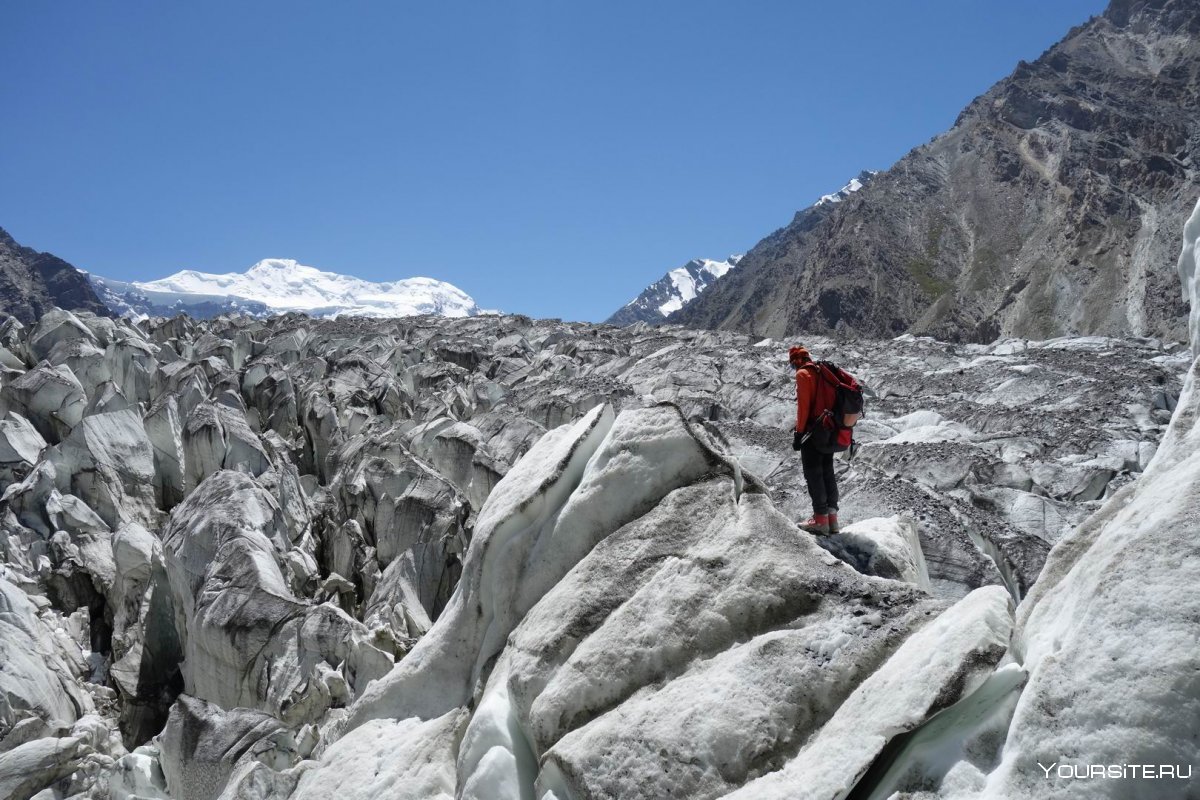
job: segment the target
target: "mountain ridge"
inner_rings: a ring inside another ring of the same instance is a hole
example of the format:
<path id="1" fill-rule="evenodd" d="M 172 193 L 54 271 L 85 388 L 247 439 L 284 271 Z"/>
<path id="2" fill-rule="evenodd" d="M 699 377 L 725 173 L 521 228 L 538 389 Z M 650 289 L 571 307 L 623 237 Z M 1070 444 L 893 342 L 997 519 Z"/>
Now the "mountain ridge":
<path id="1" fill-rule="evenodd" d="M 691 302 L 712 284 L 725 276 L 740 263 L 744 255 L 739 253 L 719 262 L 707 259 L 694 259 L 683 266 L 670 271 L 657 281 L 651 284 L 636 297 L 608 318 L 606 324 L 625 325 L 640 321 L 658 325 Z M 812 215 L 820 217 L 868 184 L 879 172 L 872 170 L 863 170 L 839 190 L 822 196 L 810 206 L 797 212 L 793 221 Z"/>
<path id="2" fill-rule="evenodd" d="M 1144 335 L 1182 339 L 1185 308 L 1173 277 L 1177 232 L 1195 201 L 1195 165 L 1190 155 L 1200 143 L 1200 122 L 1190 110 L 1200 83 L 1200 3 L 1195 0 L 1121 0 L 1075 29 L 1032 62 L 1025 62 L 965 107 L 951 129 L 909 152 L 868 186 L 820 218 L 799 217 L 752 247 L 738 269 L 667 320 L 684 326 L 741 330 L 770 337 L 833 331 L 888 337 L 907 332 L 957 340 L 990 341 L 1002 335 L 1041 339 L 1062 335 Z"/>
<path id="3" fill-rule="evenodd" d="M 0 227 L 0 309 L 28 325 L 55 306 L 80 309 L 107 316 L 109 312 L 89 283 L 74 266 L 52 254 L 21 245 L 4 229 Z"/>
<path id="4" fill-rule="evenodd" d="M 218 273 L 184 270 L 157 280 L 123 282 L 92 275 L 92 281 L 114 312 L 134 316 L 152 316 L 185 312 L 203 319 L 223 313 L 243 313 L 258 317 L 297 311 L 316 317 L 358 316 L 393 317 L 432 314 L 455 317 L 484 313 L 470 296 L 450 283 L 422 276 L 378 283 L 343 274 L 320 270 L 291 259 L 269 258 L 255 263 L 244 272 Z"/>

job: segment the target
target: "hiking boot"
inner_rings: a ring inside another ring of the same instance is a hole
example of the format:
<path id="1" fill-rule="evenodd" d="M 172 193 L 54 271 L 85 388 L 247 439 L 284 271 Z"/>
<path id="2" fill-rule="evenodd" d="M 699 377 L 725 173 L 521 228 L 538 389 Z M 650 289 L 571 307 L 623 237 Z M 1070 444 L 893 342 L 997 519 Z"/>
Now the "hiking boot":
<path id="1" fill-rule="evenodd" d="M 830 534 L 829 516 L 824 514 L 814 516 L 805 522 L 798 525 L 801 529 L 814 534 L 823 535 Z"/>
<path id="2" fill-rule="evenodd" d="M 832 512 L 827 515 L 828 521 L 828 530 L 830 534 L 836 534 L 840 533 L 840 527 L 837 513 Z"/>

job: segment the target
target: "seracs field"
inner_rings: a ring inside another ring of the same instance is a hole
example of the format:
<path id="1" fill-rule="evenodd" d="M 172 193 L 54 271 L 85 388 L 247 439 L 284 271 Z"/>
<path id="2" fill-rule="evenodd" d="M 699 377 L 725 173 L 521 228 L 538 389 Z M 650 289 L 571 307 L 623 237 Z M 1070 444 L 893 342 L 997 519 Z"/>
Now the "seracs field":
<path id="1" fill-rule="evenodd" d="M 839 462 L 845 531 L 817 538 L 795 527 L 807 503 L 788 431 L 795 403 L 784 343 L 731 333 L 564 323 L 511 316 L 311 319 L 300 315 L 130 322 L 55 310 L 27 328 L 10 319 L 0 331 L 3 485 L 0 794 L 144 798 L 734 798 L 1158 796 L 1145 780 L 1061 781 L 1036 769 L 1084 752 L 1104 763 L 1186 764 L 1194 755 L 1194 672 L 1197 461 L 1190 351 L 1151 340 L 1073 339 L 954 346 L 909 336 L 882 342 L 809 338 L 808 347 L 852 370 L 870 389 L 858 458 Z M 1181 269 L 1195 306 L 1194 224 Z"/>

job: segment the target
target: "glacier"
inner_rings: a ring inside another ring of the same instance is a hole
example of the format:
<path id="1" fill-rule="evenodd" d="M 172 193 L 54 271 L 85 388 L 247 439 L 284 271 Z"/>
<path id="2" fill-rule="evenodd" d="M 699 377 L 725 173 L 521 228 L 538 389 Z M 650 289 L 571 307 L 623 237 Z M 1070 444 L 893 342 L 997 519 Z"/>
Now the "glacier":
<path id="1" fill-rule="evenodd" d="M 993 798 L 1186 796 L 1198 788 L 1189 779 L 1087 781 L 1045 774 L 1036 763 L 1191 764 L 1197 755 L 1196 532 L 1200 527 L 1195 351 L 1167 341 L 1100 338 L 953 344 L 907 335 L 883 342 L 808 338 L 806 346 L 849 367 L 871 391 L 856 458 L 837 460 L 845 524 L 839 535 L 818 538 L 797 529 L 808 502 L 788 432 L 795 401 L 785 342 L 670 326 L 621 328 L 502 315 L 311 319 L 300 315 L 123 320 L 55 309 L 31 325 L 0 321 L 0 796 L 8 797 L 191 800 L 410 798 L 558 800 L 589 798 Z M 1195 260 L 1200 210 L 1189 221 L 1178 271 L 1200 329 Z"/>
<path id="2" fill-rule="evenodd" d="M 1051 551 L 1041 576 L 1020 609 L 1012 649 L 1030 675 L 1013 717 L 1000 764 L 977 796 L 990 798 L 1046 796 L 1046 780 L 1058 780 L 1051 790 L 1056 797 L 1135 798 L 1161 797 L 1163 789 L 1153 780 L 1131 778 L 1079 781 L 1038 776 L 1026 768 L 1031 759 L 1043 763 L 1193 765 L 1196 755 L 1195 732 L 1200 721 L 1200 653 L 1195 646 L 1200 629 L 1200 601 L 1190 589 L 1200 578 L 1200 415 L 1200 396 L 1196 384 L 1200 360 L 1193 360 L 1164 438 L 1141 478 L 1118 492 Z M 1200 237 L 1200 201 L 1186 224 L 1178 269 L 1190 310 L 1191 353 L 1200 353 L 1200 286 L 1196 279 L 1196 251 Z M 1200 791 L 1200 779 L 1189 767 L 1190 780 L 1173 782 L 1169 791 L 1180 797 Z"/>

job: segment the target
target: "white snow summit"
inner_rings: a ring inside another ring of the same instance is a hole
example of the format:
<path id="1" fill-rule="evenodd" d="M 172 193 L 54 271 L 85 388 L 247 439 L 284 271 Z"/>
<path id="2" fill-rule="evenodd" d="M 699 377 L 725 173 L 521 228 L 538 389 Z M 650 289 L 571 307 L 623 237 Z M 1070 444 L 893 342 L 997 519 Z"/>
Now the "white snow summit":
<path id="1" fill-rule="evenodd" d="M 657 281 L 649 286 L 606 321 L 611 324 L 626 325 L 639 321 L 659 324 L 672 313 L 679 310 L 692 301 L 711 284 L 735 268 L 742 258 L 739 253 L 721 261 L 709 259 L 695 259 L 680 267 L 671 270 Z"/>
<path id="2" fill-rule="evenodd" d="M 240 308 L 257 315 L 299 311 L 314 317 L 332 318 L 344 315 L 378 317 L 394 317 L 429 314 L 453 317 L 473 316 L 481 311 L 473 299 L 460 289 L 446 282 L 424 277 L 414 277 L 391 282 L 377 283 L 308 266 L 291 259 L 263 259 L 243 273 L 218 274 L 184 270 L 158 280 L 121 284 L 122 298 L 136 312 L 151 314 L 154 310 L 140 308 L 136 298 L 131 301 L 130 292 L 143 295 L 154 307 L 194 306 L 199 298 L 233 309 Z M 101 279 L 112 289 L 116 282 Z M 254 304 L 265 306 L 265 312 Z"/>

